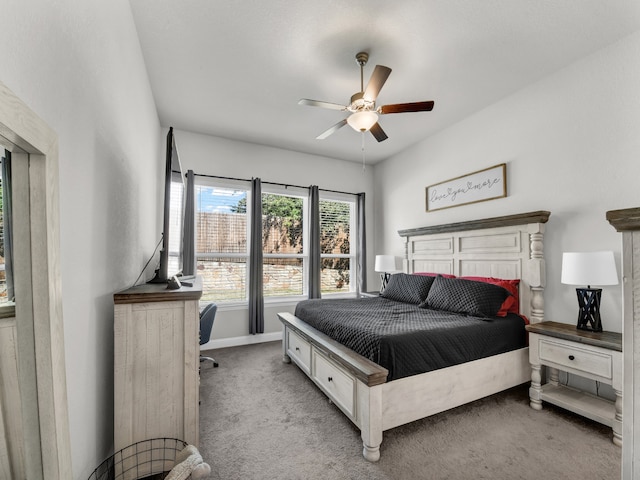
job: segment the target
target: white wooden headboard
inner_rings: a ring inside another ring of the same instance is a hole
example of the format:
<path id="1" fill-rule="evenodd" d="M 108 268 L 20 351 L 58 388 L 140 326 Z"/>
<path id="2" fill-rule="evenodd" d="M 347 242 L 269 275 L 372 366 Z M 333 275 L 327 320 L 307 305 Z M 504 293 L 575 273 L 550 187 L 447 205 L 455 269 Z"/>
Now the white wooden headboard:
<path id="1" fill-rule="evenodd" d="M 640 322 L 640 207 L 618 210 L 614 210 L 606 212 L 606 218 L 616 230 L 622 234 L 623 320 L 623 328 L 622 332 L 624 361 L 623 370 L 623 435 L 624 441 L 622 447 L 622 478 L 627 479 L 639 478 L 640 474 L 640 330 L 638 326 Z"/>
<path id="2" fill-rule="evenodd" d="M 509 279 L 520 279 L 520 312 L 533 323 L 544 321 L 544 304 L 543 293 L 545 285 L 544 232 L 550 213 L 545 211 L 538 211 L 529 213 L 404 230 L 398 232 L 400 236 L 405 238 L 405 248 L 404 269 L 405 273 L 427 272 L 451 274 L 458 276 L 479 276 Z"/>

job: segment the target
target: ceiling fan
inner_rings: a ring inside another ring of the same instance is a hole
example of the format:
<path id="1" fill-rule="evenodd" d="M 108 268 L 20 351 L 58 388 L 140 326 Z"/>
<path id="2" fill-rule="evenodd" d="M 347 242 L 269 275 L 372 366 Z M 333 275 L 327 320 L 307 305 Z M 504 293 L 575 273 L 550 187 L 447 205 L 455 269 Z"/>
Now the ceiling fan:
<path id="1" fill-rule="evenodd" d="M 383 114 L 430 111 L 434 108 L 434 101 L 428 101 L 385 105 L 376 107 L 375 103 L 376 99 L 392 70 L 386 66 L 376 65 L 365 90 L 363 80 L 363 69 L 368 60 L 369 56 L 367 52 L 359 52 L 356 56 L 356 61 L 360 66 L 361 79 L 360 90 L 352 96 L 349 104 L 345 106 L 333 103 L 308 99 L 301 99 L 298 104 L 351 112 L 350 116 L 343 119 L 319 135 L 316 139 L 325 139 L 348 123 L 356 131 L 363 132 L 370 131 L 379 143 L 389 138 L 378 123 L 378 116 Z"/>

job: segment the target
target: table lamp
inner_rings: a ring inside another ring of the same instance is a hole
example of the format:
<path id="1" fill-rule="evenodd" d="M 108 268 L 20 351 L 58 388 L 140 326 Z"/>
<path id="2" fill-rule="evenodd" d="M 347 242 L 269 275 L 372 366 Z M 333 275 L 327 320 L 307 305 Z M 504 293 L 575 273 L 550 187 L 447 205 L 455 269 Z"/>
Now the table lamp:
<path id="1" fill-rule="evenodd" d="M 391 255 L 376 255 L 375 260 L 375 264 L 374 271 L 381 273 L 381 287 L 380 292 L 383 292 L 387 284 L 392 273 L 397 271 L 396 266 L 395 260 L 395 256 Z"/>
<path id="2" fill-rule="evenodd" d="M 618 277 L 613 252 L 609 251 L 599 252 L 563 252 L 561 283 L 572 285 L 587 285 L 587 288 L 576 288 L 579 307 L 577 329 L 599 332 L 602 330 L 600 311 L 601 289 L 597 288 L 591 288 L 591 285 L 618 285 Z"/>

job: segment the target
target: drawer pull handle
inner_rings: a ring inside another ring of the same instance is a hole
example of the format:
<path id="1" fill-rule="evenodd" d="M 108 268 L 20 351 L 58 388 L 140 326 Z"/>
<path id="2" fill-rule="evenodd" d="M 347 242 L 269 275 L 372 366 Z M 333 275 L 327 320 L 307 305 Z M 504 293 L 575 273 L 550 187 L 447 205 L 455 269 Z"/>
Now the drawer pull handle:
<path id="1" fill-rule="evenodd" d="M 570 355 L 568 356 L 569 360 L 573 360 L 575 359 L 574 355 Z"/>
<path id="2" fill-rule="evenodd" d="M 330 382 L 334 380 L 333 379 L 332 377 L 328 377 L 328 381 Z"/>
<path id="3" fill-rule="evenodd" d="M 295 347 L 295 350 L 299 352 L 300 351 L 299 347 Z"/>

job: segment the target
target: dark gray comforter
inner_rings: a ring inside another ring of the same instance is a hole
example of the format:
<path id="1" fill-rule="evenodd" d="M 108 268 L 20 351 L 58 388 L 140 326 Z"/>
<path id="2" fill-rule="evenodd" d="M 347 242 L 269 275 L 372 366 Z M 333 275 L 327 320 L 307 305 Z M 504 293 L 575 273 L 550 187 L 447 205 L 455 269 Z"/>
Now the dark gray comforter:
<path id="1" fill-rule="evenodd" d="M 502 353 L 526 346 L 525 322 L 520 316 L 511 314 L 506 317 L 483 318 L 420 308 L 416 305 L 394 301 L 382 297 L 354 299 L 316 299 L 303 301 L 298 304 L 295 313 L 297 317 L 335 340 L 387 369 L 389 381 Z"/>

